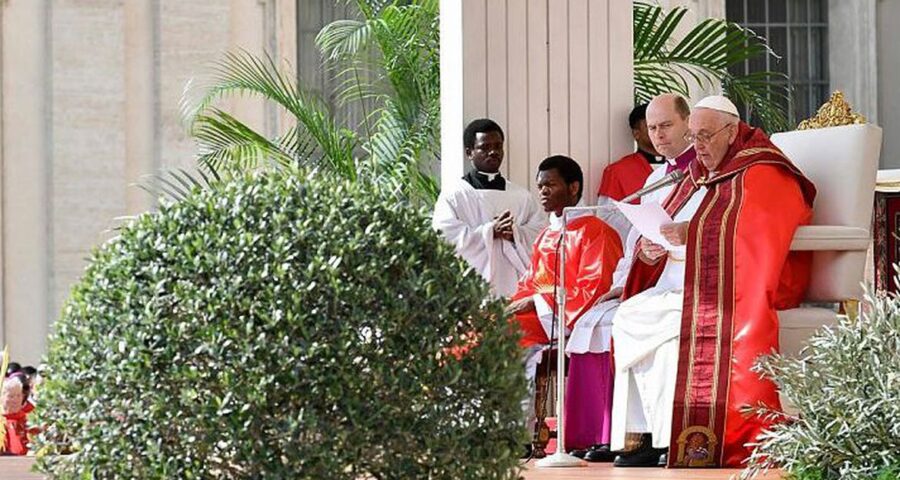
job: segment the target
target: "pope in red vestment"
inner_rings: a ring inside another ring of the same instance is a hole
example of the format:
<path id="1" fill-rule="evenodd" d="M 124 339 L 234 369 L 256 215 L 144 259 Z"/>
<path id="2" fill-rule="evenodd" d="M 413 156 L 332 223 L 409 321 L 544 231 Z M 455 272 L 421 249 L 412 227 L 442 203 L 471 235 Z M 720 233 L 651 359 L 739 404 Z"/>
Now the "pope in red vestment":
<path id="1" fill-rule="evenodd" d="M 622 246 L 618 233 L 590 212 L 577 212 L 569 216 L 563 237 L 561 216 L 564 208 L 577 205 L 582 194 L 583 174 L 577 163 L 568 157 L 555 156 L 544 160 L 539 167 L 538 181 L 541 203 L 545 210 L 553 213 L 551 224 L 542 231 L 535 242 L 529 270 L 519 283 L 509 308 L 515 315 L 523 333 L 521 344 L 526 353 L 526 370 L 529 381 L 534 378 L 541 351 L 555 332 L 552 326 L 556 310 L 555 292 L 559 279 L 557 273 L 564 268 L 566 301 L 564 320 L 571 330 L 579 322 L 579 328 L 572 335 L 583 335 L 582 341 L 590 346 L 585 353 L 572 353 L 570 357 L 566 410 L 566 447 L 581 449 L 609 444 L 610 416 L 612 396 L 612 373 L 609 354 L 611 324 L 603 324 L 602 312 L 592 308 L 600 297 L 609 290 L 617 263 L 622 256 Z M 565 249 L 565 265 L 559 265 L 559 249 Z M 523 407 L 530 416 L 530 399 Z"/>
<path id="2" fill-rule="evenodd" d="M 762 404 L 775 408 L 781 407 L 775 385 L 750 370 L 758 357 L 778 350 L 779 327 L 775 309 L 791 308 L 801 301 L 809 281 L 810 253 L 788 251 L 796 228 L 811 221 L 815 188 L 762 131 L 737 120 L 736 113 L 722 128 L 720 118 L 728 118 L 734 106 L 723 97 L 709 97 L 698 104 L 691 116 L 691 133 L 699 157 L 663 206 L 673 216 L 699 192 L 703 196 L 689 222 L 669 225 L 662 233 L 675 245 L 686 245 L 680 335 L 676 336 L 678 350 L 668 457 L 669 467 L 721 466 L 738 467 L 751 454 L 751 444 L 768 425 L 766 420 L 746 413 L 744 409 Z M 625 299 L 653 287 L 666 269 L 667 257 L 659 246 L 644 239 L 625 286 Z"/>

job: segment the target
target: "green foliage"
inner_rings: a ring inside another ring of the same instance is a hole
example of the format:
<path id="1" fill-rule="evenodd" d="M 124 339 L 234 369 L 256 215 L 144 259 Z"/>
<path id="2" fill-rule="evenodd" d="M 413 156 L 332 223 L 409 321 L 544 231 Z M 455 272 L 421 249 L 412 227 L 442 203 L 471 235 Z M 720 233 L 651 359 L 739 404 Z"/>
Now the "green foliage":
<path id="1" fill-rule="evenodd" d="M 900 479 L 900 341 L 900 297 L 867 297 L 863 317 L 853 320 L 842 318 L 835 327 L 823 329 L 813 336 L 798 358 L 788 358 L 777 355 L 763 359 L 757 367 L 757 371 L 774 380 L 787 400 L 800 410 L 798 418 L 785 418 L 762 436 L 742 478 L 752 478 L 768 467 L 781 468 L 798 480 L 831 480 Z M 779 413 L 760 408 L 760 413 L 776 418 L 783 416 Z"/>
<path id="2" fill-rule="evenodd" d="M 722 88 L 727 96 L 748 107 L 762 122 L 767 132 L 785 131 L 791 127 L 780 105 L 787 105 L 789 92 L 785 75 L 775 72 L 759 72 L 744 76 L 735 76 L 728 71 L 729 67 L 760 56 L 776 56 L 767 43 L 766 39 L 735 23 L 713 18 L 704 20 L 694 27 L 679 40 L 675 39 L 675 33 L 688 11 L 685 7 L 677 7 L 665 12 L 662 7 L 641 1 L 633 3 L 634 83 L 635 103 L 646 103 L 658 94 L 673 92 L 690 97 L 690 79 L 702 88 Z"/>
<path id="3" fill-rule="evenodd" d="M 519 402 L 525 392 L 516 332 L 504 318 L 502 303 L 488 299 L 488 287 L 431 229 L 425 212 L 367 184 L 297 172 L 290 176 L 255 173 L 191 192 L 182 202 L 163 203 L 157 213 L 142 215 L 120 229 L 119 235 L 95 251 L 83 279 L 75 287 L 51 339 L 47 362 L 51 373 L 41 391 L 41 421 L 48 428 L 38 441 L 40 470 L 57 479 L 165 478 L 404 479 L 516 479 L 518 449 L 525 438 Z M 480 340 L 458 360 L 447 349 L 468 344 L 473 333 Z"/>
<path id="4" fill-rule="evenodd" d="M 201 168 L 222 173 L 222 177 L 262 168 L 278 171 L 285 167 L 302 166 L 316 168 L 320 173 L 374 184 L 403 198 L 422 204 L 434 204 L 439 188 L 430 171 L 439 157 L 440 100 L 438 0 L 359 0 L 355 2 L 359 15 L 358 19 L 334 21 L 321 31 L 316 40 L 323 56 L 323 67 L 334 73 L 341 87 L 338 97 L 344 105 L 357 103 L 366 113 L 360 125 L 341 125 L 324 102 L 268 57 L 258 58 L 246 52 L 229 53 L 215 65 L 213 76 L 205 81 L 190 84 L 182 101 L 182 111 L 200 148 L 198 159 Z M 217 100 L 234 95 L 258 97 L 272 103 L 295 120 L 294 125 L 275 138 L 269 138 L 216 106 Z M 169 176 L 183 177 L 183 172 L 170 172 Z"/>

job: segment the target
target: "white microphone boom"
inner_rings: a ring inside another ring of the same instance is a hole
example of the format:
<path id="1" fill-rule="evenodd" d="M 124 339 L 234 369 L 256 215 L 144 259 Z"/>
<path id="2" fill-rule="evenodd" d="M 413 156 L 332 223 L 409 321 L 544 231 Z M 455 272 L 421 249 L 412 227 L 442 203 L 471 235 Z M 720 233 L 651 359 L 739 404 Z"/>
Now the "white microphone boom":
<path id="1" fill-rule="evenodd" d="M 677 169 L 653 183 L 644 187 L 622 199 L 620 203 L 627 203 L 632 201 L 645 195 L 665 187 L 676 183 L 682 180 L 685 175 L 683 171 Z"/>

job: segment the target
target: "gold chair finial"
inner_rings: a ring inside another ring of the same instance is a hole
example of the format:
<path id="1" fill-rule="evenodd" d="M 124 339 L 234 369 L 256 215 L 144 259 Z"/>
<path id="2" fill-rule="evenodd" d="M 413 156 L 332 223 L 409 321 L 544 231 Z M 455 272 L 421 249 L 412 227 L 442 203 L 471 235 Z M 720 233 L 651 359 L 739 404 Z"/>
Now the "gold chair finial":
<path id="1" fill-rule="evenodd" d="M 816 115 L 800 123 L 796 130 L 805 130 L 855 124 L 862 124 L 866 123 L 866 119 L 862 115 L 852 112 L 851 107 L 844 97 L 842 91 L 835 91 L 827 102 L 820 107 Z"/>

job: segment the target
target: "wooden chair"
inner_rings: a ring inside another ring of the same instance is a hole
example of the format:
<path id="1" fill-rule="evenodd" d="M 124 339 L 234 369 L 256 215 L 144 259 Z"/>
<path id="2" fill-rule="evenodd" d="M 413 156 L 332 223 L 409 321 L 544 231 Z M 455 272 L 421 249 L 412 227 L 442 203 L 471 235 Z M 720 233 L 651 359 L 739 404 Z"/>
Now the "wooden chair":
<path id="1" fill-rule="evenodd" d="M 546 457 L 546 448 L 551 438 L 556 438 L 556 430 L 551 431 L 546 421 L 547 415 L 547 405 L 551 389 L 556 383 L 552 381 L 558 373 L 557 368 L 557 348 L 548 348 L 543 351 L 540 363 L 537 370 L 534 403 L 536 420 L 532 445 L 533 449 L 533 457 L 538 459 Z M 564 376 L 568 373 L 568 357 L 566 359 Z M 548 373 L 548 364 L 550 367 Z"/>

